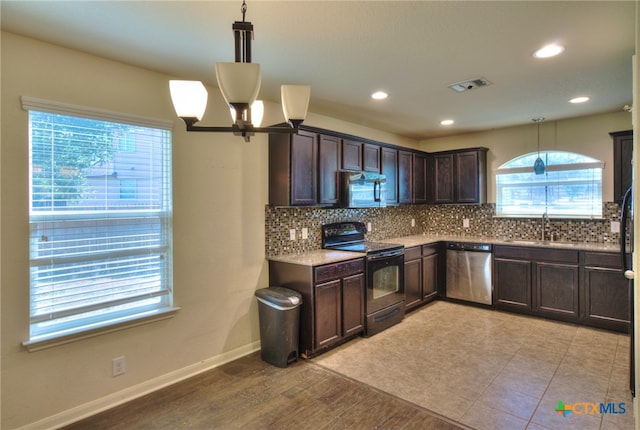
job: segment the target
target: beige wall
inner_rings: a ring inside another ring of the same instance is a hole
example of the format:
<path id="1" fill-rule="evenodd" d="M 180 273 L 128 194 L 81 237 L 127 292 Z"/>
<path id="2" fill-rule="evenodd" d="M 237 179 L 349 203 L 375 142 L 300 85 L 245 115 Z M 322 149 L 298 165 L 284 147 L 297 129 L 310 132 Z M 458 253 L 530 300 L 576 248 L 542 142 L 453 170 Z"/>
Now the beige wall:
<path id="1" fill-rule="evenodd" d="M 613 164 L 612 141 L 608 132 L 631 130 L 631 114 L 623 111 L 620 112 L 555 121 L 548 120 L 540 124 L 540 150 L 550 149 L 581 153 L 605 162 L 603 173 L 603 201 L 613 201 Z M 529 125 L 492 130 L 490 131 L 466 134 L 450 137 L 424 140 L 420 142 L 419 149 L 430 152 L 469 147 L 489 147 L 488 160 L 488 202 L 495 202 L 495 181 L 491 173 L 504 163 L 519 155 L 537 151 L 537 127 L 533 122 Z"/>

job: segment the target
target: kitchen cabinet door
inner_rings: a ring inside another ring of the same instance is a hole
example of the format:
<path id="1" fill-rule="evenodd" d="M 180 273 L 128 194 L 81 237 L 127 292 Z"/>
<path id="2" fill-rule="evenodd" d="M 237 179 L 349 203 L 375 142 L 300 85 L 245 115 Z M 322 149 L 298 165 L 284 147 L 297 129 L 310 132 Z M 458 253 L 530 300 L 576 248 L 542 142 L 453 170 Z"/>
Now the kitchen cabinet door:
<path id="1" fill-rule="evenodd" d="M 541 315 L 572 322 L 577 322 L 579 318 L 579 290 L 578 277 L 579 269 L 578 265 L 573 265 L 544 262 L 534 262 L 534 269 L 535 279 L 534 283 L 535 293 L 533 299 L 533 308 L 535 312 Z"/>
<path id="2" fill-rule="evenodd" d="M 454 186 L 453 182 L 454 174 L 454 154 L 450 153 L 438 154 L 433 156 L 433 179 L 432 183 L 433 191 L 433 203 L 437 204 L 448 203 L 454 203 L 455 199 L 454 194 Z"/>
<path id="3" fill-rule="evenodd" d="M 334 136 L 320 135 L 318 145 L 318 157 L 319 161 L 318 174 L 318 202 L 323 205 L 335 205 L 339 203 L 338 184 L 338 180 L 337 173 L 340 168 L 340 139 Z"/>
<path id="4" fill-rule="evenodd" d="M 474 151 L 455 154 L 455 161 L 455 195 L 456 203 L 478 203 L 479 199 L 480 173 L 478 166 L 479 160 L 479 153 Z"/>
<path id="5" fill-rule="evenodd" d="M 427 203 L 427 185 L 427 156 L 420 154 L 413 154 L 413 203 L 418 204 L 422 204 Z"/>
<path id="6" fill-rule="evenodd" d="M 398 150 L 396 149 L 383 147 L 381 150 L 381 173 L 385 175 L 386 179 L 386 200 L 387 204 L 392 205 L 398 204 Z"/>
<path id="7" fill-rule="evenodd" d="M 312 133 L 300 132 L 292 136 L 291 168 L 291 205 L 312 205 L 317 203 L 316 182 L 316 172 L 317 156 L 316 135 Z"/>
<path id="8" fill-rule="evenodd" d="M 364 295 L 365 285 L 365 278 L 364 273 L 354 275 L 343 278 L 342 283 L 342 294 L 343 312 L 342 316 L 343 324 L 343 336 L 347 337 L 364 331 L 365 311 L 365 299 Z"/>
<path id="9" fill-rule="evenodd" d="M 632 166 L 633 144 L 633 130 L 609 133 L 613 140 L 614 166 L 614 198 L 616 202 L 621 203 L 627 189 L 631 186 L 632 180 Z"/>
<path id="10" fill-rule="evenodd" d="M 398 200 L 400 204 L 409 204 L 413 203 L 413 177 L 412 173 L 413 165 L 413 155 L 411 152 L 399 150 L 398 153 L 398 176 L 399 196 Z"/>
<path id="11" fill-rule="evenodd" d="M 404 267 L 404 278 L 405 300 L 405 308 L 408 309 L 415 307 L 422 303 L 422 265 L 421 256 L 419 258 L 407 261 L 405 258 Z"/>
<path id="12" fill-rule="evenodd" d="M 422 279 L 422 300 L 426 302 L 435 299 L 438 293 L 439 277 L 440 257 L 438 253 L 433 253 L 433 254 L 422 257 L 422 270 L 423 274 Z"/>
<path id="13" fill-rule="evenodd" d="M 531 311 L 532 296 L 532 283 L 531 278 L 532 268 L 531 261 L 502 258 L 494 258 L 494 285 L 496 293 L 497 309 L 528 313 Z"/>
<path id="14" fill-rule="evenodd" d="M 363 143 L 361 142 L 351 140 L 343 139 L 342 144 L 342 169 L 346 170 L 361 171 L 363 170 L 363 158 L 362 154 L 363 148 Z"/>
<path id="15" fill-rule="evenodd" d="M 338 341 L 342 338 L 342 323 L 341 280 L 336 280 L 321 284 L 315 285 L 315 321 L 316 333 L 315 337 L 316 343 L 315 348 L 318 349 L 326 347 Z"/>
<path id="16" fill-rule="evenodd" d="M 581 303 L 581 317 L 585 324 L 601 328 L 628 333 L 630 329 L 631 290 L 632 286 L 631 281 L 627 280 L 622 273 L 622 266 L 620 257 L 617 253 L 583 252 L 582 256 L 581 287 L 580 291 Z"/>
<path id="17" fill-rule="evenodd" d="M 381 146 L 377 145 L 365 143 L 363 147 L 363 170 L 373 172 L 380 173 L 381 167 Z"/>

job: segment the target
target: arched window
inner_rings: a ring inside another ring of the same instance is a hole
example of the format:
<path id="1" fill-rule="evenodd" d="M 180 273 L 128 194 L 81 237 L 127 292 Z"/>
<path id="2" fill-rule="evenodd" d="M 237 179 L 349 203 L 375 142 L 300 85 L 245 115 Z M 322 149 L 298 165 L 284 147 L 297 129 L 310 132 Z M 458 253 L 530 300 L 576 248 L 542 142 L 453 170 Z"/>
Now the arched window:
<path id="1" fill-rule="evenodd" d="M 498 168 L 496 172 L 496 215 L 503 216 L 538 217 L 546 213 L 549 217 L 564 218 L 598 218 L 602 216 L 602 176 L 603 162 L 581 154 L 559 151 L 547 151 L 539 153 L 547 168 L 544 174 L 536 175 L 533 170 L 534 163 L 538 156 L 537 152 L 523 155 L 509 161 Z"/>

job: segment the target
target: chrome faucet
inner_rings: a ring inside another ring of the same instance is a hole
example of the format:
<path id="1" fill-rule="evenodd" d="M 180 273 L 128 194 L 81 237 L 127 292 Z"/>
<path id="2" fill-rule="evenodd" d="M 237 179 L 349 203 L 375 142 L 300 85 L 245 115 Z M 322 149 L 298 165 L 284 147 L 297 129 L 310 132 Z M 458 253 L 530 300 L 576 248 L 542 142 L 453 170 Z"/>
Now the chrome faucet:
<path id="1" fill-rule="evenodd" d="M 544 242 L 545 240 L 545 236 L 547 223 L 549 219 L 547 212 L 544 212 L 542 216 L 542 222 L 541 241 Z"/>

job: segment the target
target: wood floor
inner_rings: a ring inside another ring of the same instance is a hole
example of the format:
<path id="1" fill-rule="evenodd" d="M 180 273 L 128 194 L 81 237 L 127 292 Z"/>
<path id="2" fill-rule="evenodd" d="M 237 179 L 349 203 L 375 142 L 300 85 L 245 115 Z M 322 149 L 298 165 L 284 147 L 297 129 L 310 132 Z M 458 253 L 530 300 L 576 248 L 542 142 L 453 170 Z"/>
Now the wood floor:
<path id="1" fill-rule="evenodd" d="M 310 361 L 299 361 L 282 370 L 266 363 L 255 353 L 118 407 L 65 427 L 66 430 L 89 429 L 199 429 L 355 429 L 425 429 L 452 430 L 468 428 L 430 413 L 425 409 L 324 368 Z"/>

